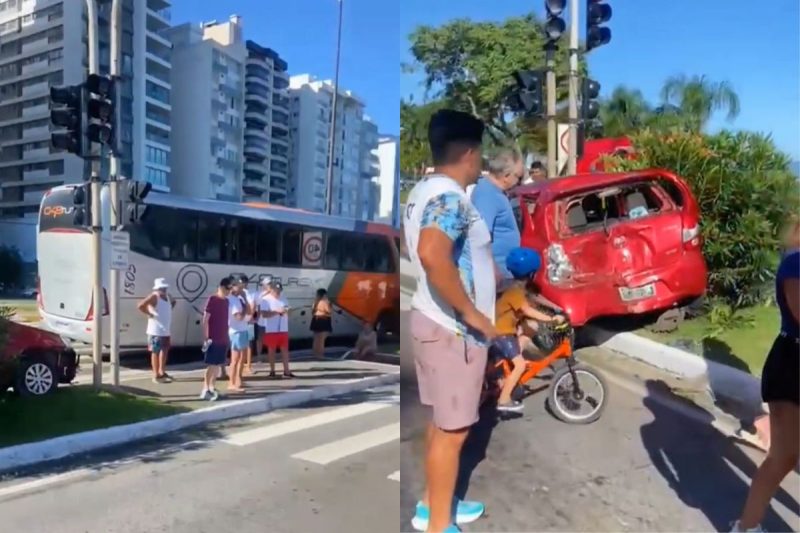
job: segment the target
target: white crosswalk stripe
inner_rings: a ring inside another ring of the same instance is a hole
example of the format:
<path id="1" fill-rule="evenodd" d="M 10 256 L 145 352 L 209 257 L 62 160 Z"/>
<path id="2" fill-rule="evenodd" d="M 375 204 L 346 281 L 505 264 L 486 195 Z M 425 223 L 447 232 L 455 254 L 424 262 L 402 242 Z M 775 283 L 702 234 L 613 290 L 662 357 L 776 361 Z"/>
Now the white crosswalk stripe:
<path id="1" fill-rule="evenodd" d="M 294 454 L 292 457 L 323 465 L 386 443 L 399 440 L 400 436 L 400 423 L 395 423 L 376 429 L 335 441 Z"/>

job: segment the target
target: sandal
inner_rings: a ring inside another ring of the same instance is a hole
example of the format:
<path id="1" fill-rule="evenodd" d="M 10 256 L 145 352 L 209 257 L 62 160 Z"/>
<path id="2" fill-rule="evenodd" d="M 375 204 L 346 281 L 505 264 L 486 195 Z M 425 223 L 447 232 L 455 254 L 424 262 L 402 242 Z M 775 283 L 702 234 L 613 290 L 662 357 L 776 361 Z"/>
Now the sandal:
<path id="1" fill-rule="evenodd" d="M 272 371 L 269 374 L 269 379 L 278 379 L 276 372 Z"/>
<path id="2" fill-rule="evenodd" d="M 288 378 L 295 378 L 296 376 L 291 372 L 284 372 L 283 375 L 283 377 Z"/>

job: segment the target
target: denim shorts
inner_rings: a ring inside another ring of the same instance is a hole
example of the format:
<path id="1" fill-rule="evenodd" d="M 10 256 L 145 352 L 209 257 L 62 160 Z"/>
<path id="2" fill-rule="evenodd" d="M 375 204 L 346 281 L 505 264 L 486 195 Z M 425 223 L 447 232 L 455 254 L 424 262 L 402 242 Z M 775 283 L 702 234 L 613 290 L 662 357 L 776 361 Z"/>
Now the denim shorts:
<path id="1" fill-rule="evenodd" d="M 492 349 L 492 353 L 500 357 L 510 360 L 517 356 L 521 353 L 518 337 L 515 335 L 504 335 L 496 338 L 493 342 Z"/>
<path id="2" fill-rule="evenodd" d="M 223 343 L 212 343 L 208 348 L 204 355 L 204 362 L 208 365 L 224 365 L 226 362 L 226 358 L 228 347 L 228 345 Z"/>
<path id="3" fill-rule="evenodd" d="M 229 332 L 229 336 L 231 344 L 231 349 L 237 351 L 245 351 L 249 346 L 248 330 L 243 331 L 235 331 Z"/>

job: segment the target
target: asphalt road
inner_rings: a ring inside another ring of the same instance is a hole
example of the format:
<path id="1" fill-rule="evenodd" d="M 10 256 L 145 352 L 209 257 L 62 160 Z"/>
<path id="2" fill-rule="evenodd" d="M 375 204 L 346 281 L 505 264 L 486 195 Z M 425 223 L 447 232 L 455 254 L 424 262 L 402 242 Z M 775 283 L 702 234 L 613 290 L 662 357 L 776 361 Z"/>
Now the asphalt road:
<path id="1" fill-rule="evenodd" d="M 545 411 L 543 392 L 527 398 L 523 418 L 499 421 L 488 411 L 473 431 L 463 455 L 459 495 L 486 502 L 487 516 L 465 527 L 463 531 L 521 532 L 526 531 L 728 531 L 744 500 L 750 478 L 764 454 L 734 443 L 709 424 L 713 416 L 710 412 L 706 423 L 695 421 L 664 405 L 665 392 L 651 384 L 645 395 L 635 393 L 636 387 L 627 387 L 618 378 L 610 382 L 609 404 L 601 420 L 589 426 L 573 426 L 561 423 Z M 419 404 L 411 353 L 401 352 L 401 531 L 411 531 L 410 520 L 422 487 L 422 458 L 427 410 Z M 800 531 L 800 478 L 795 471 L 785 483 L 778 503 L 774 502 L 764 526 L 769 531 Z"/>
<path id="2" fill-rule="evenodd" d="M 358 533 L 394 532 L 399 518 L 399 389 L 397 385 L 324 401 L 143 443 L 127 450 L 117 449 L 0 479 L 0 531 L 24 531 L 34 533 L 140 533 L 161 532 L 178 533 L 229 532 L 246 533 L 316 531 Z"/>

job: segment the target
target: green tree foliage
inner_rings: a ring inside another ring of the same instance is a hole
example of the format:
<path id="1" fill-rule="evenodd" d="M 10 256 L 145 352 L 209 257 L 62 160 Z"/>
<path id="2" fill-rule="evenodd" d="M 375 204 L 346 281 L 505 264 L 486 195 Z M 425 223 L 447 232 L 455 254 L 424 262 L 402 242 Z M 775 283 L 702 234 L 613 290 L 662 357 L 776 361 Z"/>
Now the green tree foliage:
<path id="1" fill-rule="evenodd" d="M 400 109 L 401 130 L 400 135 L 400 165 L 402 173 L 413 177 L 417 177 L 423 174 L 426 167 L 431 166 L 432 162 L 427 137 L 428 124 L 433 113 L 446 105 L 444 101 L 436 101 L 419 105 L 414 104 L 412 99 L 408 102 L 401 100 Z"/>
<path id="2" fill-rule="evenodd" d="M 777 149 L 770 138 L 759 134 L 744 132 L 735 133 L 727 132 L 711 135 L 688 132 L 674 132 L 666 135 L 647 130 L 632 137 L 637 151 L 636 161 L 626 161 L 610 158 L 613 168 L 622 169 L 658 167 L 669 169 L 685 179 L 690 186 L 699 204 L 702 216 L 701 224 L 704 240 L 704 253 L 709 269 L 709 295 L 723 300 L 734 309 L 761 302 L 772 296 L 771 284 L 780 251 L 779 232 L 787 217 L 800 209 L 800 185 L 791 173 L 789 158 Z"/>
<path id="3" fill-rule="evenodd" d="M 23 261 L 19 252 L 16 248 L 3 245 L 0 248 L 0 284 L 9 287 L 18 287 L 22 280 L 23 268 Z"/>
<path id="4" fill-rule="evenodd" d="M 421 71 L 424 75 L 424 84 L 428 93 L 435 99 L 445 101 L 454 108 L 470 112 L 483 120 L 487 126 L 487 134 L 494 143 L 502 143 L 526 138 L 541 144 L 542 133 L 535 134 L 543 129 L 542 121 L 516 120 L 507 107 L 509 91 L 514 84 L 513 74 L 516 70 L 541 68 L 545 67 L 544 40 L 542 22 L 533 14 L 509 18 L 502 22 L 475 22 L 468 19 L 458 19 L 438 27 L 420 26 L 410 35 L 411 51 L 416 63 L 406 70 Z M 568 71 L 568 36 L 564 35 L 555 56 L 557 76 L 565 76 Z M 566 86 L 559 89 L 559 97 L 565 97 Z"/>

